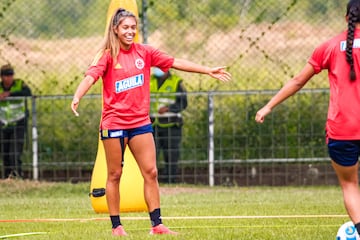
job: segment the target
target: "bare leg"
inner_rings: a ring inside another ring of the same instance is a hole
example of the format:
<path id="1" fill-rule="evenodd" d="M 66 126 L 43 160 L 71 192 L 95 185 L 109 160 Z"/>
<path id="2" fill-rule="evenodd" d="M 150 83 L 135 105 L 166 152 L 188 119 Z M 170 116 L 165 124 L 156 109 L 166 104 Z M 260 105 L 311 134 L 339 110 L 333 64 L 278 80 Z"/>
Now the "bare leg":
<path id="1" fill-rule="evenodd" d="M 157 175 L 156 160 L 156 152 L 154 140 L 152 133 L 147 133 L 145 134 L 137 135 L 130 140 L 128 144 L 137 162 L 141 172 L 144 179 L 144 190 L 145 200 L 147 204 L 149 212 L 152 228 L 149 234 L 171 234 L 176 235 L 177 233 L 170 230 L 162 224 L 161 218 L 160 207 L 160 197 L 158 181 Z"/>
<path id="2" fill-rule="evenodd" d="M 140 169 L 142 175 L 144 179 L 144 194 L 146 203 L 148 207 L 149 213 L 156 209 L 160 207 L 160 200 L 159 187 L 157 178 L 156 157 L 156 152 L 155 145 L 152 133 L 147 133 L 145 134 L 137 135 L 130 140 L 128 144 L 130 149 L 134 156 Z"/>
<path id="3" fill-rule="evenodd" d="M 110 216 L 119 215 L 120 196 L 119 189 L 120 180 L 122 173 L 122 165 L 121 167 L 122 159 L 122 151 L 120 141 L 120 139 L 116 138 L 107 139 L 102 141 L 104 146 L 107 164 L 107 174 L 108 174 L 106 186 L 106 197 Z M 126 147 L 126 140 L 125 145 Z"/>
<path id="4" fill-rule="evenodd" d="M 358 171 L 359 163 L 353 166 L 347 167 L 342 166 L 332 161 L 332 165 L 338 177 L 339 182 L 342 189 L 345 207 L 353 223 L 360 223 L 360 195 L 358 177 Z"/>

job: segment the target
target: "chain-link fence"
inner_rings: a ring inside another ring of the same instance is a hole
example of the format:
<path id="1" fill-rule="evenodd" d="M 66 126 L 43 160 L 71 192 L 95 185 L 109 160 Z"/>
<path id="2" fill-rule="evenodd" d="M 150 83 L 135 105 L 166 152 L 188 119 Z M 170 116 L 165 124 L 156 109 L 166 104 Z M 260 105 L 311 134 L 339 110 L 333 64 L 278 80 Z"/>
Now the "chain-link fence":
<path id="1" fill-rule="evenodd" d="M 255 124 L 254 117 L 257 110 L 275 91 L 196 92 L 188 93 L 189 106 L 183 112 L 184 124 L 177 171 L 173 177 L 177 182 L 186 183 L 208 184 L 212 180 L 213 184 L 238 185 L 329 184 L 334 183 L 336 179 L 329 163 L 325 144 L 324 129 L 327 108 L 328 90 L 304 90 L 275 110 L 263 125 Z M 42 96 L 32 98 L 29 105 L 30 112 L 29 131 L 22 160 L 25 178 L 32 178 L 36 175 L 38 179 L 61 181 L 67 180 L 78 181 L 89 180 L 96 155 L 98 140 L 98 126 L 100 117 L 101 95 L 89 95 L 81 101 L 80 118 L 73 117 L 69 107 L 71 96 L 58 97 Z M 158 167 L 161 173 L 165 166 L 163 154 L 159 154 Z M 34 129 L 38 132 L 34 136 Z M 37 147 L 33 148 L 36 141 Z"/>
<path id="2" fill-rule="evenodd" d="M 263 126 L 256 125 L 253 120 L 254 113 L 271 95 L 263 89 L 277 89 L 301 69 L 317 45 L 346 28 L 344 16 L 346 1 L 296 0 L 201 0 L 197 1 L 137 0 L 140 16 L 140 32 L 144 41 L 174 56 L 212 66 L 225 64 L 233 76 L 233 82 L 224 85 L 203 75 L 175 72 L 183 78 L 192 104 L 186 109 L 181 154 L 181 164 L 178 180 L 184 182 L 207 183 L 209 178 L 209 146 L 208 99 L 213 91 L 232 91 L 231 94 L 217 92 L 214 96 L 215 131 L 214 138 L 215 184 L 275 184 L 316 182 L 325 179 L 333 179 L 332 171 L 328 171 L 328 165 L 315 166 L 326 157 L 323 139 L 323 133 L 328 93 L 318 89 L 327 87 L 327 74 L 321 74 L 308 83 L 307 89 L 314 89 L 291 100 L 277 111 L 282 114 L 275 115 Z M 89 97 L 82 102 L 82 118 L 74 118 L 69 110 L 70 97 L 47 97 L 47 95 L 63 95 L 72 94 L 95 55 L 102 40 L 109 1 L 97 0 L 34 0 L 30 2 L 22 0 L 1 0 L 0 5 L 0 22 L 2 27 L 0 37 L 0 64 L 11 63 L 15 68 L 16 76 L 25 80 L 30 86 L 35 97 L 39 146 L 40 179 L 67 180 L 73 177 L 80 180 L 89 179 L 97 147 L 97 132 L 101 106 L 99 99 L 101 84 L 96 84 L 92 89 Z M 32 177 L 31 162 L 33 153 L 29 139 L 23 158 L 25 166 L 28 165 L 27 177 Z M 288 164 L 290 160 L 298 163 Z M 197 94 L 191 92 L 207 92 Z"/>
<path id="3" fill-rule="evenodd" d="M 346 1 L 326 0 L 273 0 L 269 1 L 255 0 L 203 0 L 197 1 L 183 0 L 179 1 L 159 0 L 139 0 L 140 23 L 144 38 L 148 43 L 174 56 L 213 66 L 218 65 L 226 65 L 233 76 L 233 82 L 224 86 L 205 76 L 177 73 L 187 80 L 187 88 L 192 91 L 209 90 L 232 90 L 277 89 L 303 66 L 317 44 L 346 28 L 344 16 Z M 96 0 L 65 0 L 61 1 L 34 0 L 30 2 L 23 0 L 1 0 L 0 5 L 0 22 L 2 27 L 0 38 L 0 62 L 4 63 L 9 62 L 15 66 L 18 76 L 28 81 L 34 93 L 39 95 L 72 93 L 95 55 L 101 42 L 104 33 L 107 8 L 110 1 Z M 308 87 L 326 87 L 328 84 L 324 75 L 310 83 Z M 93 93 L 100 93 L 98 87 L 93 89 Z"/>

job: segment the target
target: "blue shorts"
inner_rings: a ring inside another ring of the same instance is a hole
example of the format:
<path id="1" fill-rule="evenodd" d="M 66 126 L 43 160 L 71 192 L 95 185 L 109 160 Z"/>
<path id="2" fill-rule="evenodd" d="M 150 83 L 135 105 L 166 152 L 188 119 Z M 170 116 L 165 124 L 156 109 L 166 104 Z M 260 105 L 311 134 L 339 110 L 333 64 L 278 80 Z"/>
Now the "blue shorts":
<path id="1" fill-rule="evenodd" d="M 107 130 L 101 129 L 100 132 L 101 140 L 112 138 L 128 138 L 129 140 L 135 136 L 147 133 L 152 133 L 153 131 L 152 125 L 150 124 L 144 126 L 132 129 L 120 130 L 111 130 L 105 129 Z"/>
<path id="2" fill-rule="evenodd" d="M 328 139 L 328 149 L 329 155 L 333 161 L 342 166 L 353 166 L 358 162 L 360 153 L 360 140 L 340 140 Z"/>

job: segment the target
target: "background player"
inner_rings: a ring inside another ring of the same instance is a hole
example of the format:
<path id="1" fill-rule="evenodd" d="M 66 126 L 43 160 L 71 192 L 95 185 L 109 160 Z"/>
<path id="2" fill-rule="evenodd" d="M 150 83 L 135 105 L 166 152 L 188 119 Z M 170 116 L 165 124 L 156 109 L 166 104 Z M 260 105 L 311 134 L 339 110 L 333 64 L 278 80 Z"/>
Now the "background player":
<path id="1" fill-rule="evenodd" d="M 338 177 L 339 182 L 343 192 L 344 203 L 348 213 L 360 235 L 360 196 L 358 174 L 360 147 L 360 69 L 360 0 L 350 0 L 347 5 L 346 20 L 348 23 L 348 30 L 322 44 L 316 48 L 307 64 L 298 75 L 291 80 L 262 108 L 257 113 L 255 119 L 257 122 L 262 123 L 267 115 L 271 113 L 272 109 L 289 97 L 301 89 L 313 75 L 319 73 L 322 69 L 327 69 L 329 74 L 330 92 L 330 100 L 327 120 L 326 125 L 326 137 L 328 146 L 329 154 L 332 160 L 332 165 Z"/>

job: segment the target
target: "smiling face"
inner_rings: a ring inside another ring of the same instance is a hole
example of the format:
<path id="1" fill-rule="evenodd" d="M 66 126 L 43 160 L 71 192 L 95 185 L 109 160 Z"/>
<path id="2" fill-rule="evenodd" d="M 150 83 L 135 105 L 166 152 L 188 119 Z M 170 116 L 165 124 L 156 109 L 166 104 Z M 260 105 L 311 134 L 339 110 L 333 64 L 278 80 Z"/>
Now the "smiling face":
<path id="1" fill-rule="evenodd" d="M 133 42 L 136 34 L 137 28 L 137 23 L 135 18 L 130 16 L 123 19 L 119 25 L 114 30 L 118 38 L 120 43 L 120 47 L 123 49 L 128 50 Z"/>

